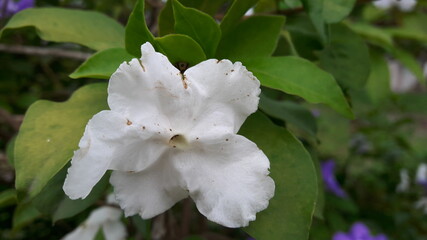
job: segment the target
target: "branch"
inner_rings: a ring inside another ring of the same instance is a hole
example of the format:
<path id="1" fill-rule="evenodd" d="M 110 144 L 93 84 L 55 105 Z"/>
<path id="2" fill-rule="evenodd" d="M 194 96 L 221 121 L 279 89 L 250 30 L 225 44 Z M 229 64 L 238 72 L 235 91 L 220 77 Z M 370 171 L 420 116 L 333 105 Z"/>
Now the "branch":
<path id="1" fill-rule="evenodd" d="M 0 44 L 0 51 L 3 52 L 28 55 L 51 56 L 62 58 L 67 58 L 79 60 L 86 60 L 92 54 L 88 53 L 75 51 L 66 50 L 58 48 L 53 48 L 35 47 L 31 46 L 13 45 Z"/>

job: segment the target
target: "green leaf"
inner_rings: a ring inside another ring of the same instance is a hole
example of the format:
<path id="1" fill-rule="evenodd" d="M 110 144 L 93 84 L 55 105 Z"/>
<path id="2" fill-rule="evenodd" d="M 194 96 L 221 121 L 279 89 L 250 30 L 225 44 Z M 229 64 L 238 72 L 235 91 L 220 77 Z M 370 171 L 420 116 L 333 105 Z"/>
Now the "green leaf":
<path id="1" fill-rule="evenodd" d="M 413 94 L 404 94 L 398 95 L 397 102 L 399 106 L 403 111 L 413 113 L 427 115 L 427 108 L 424 106 L 427 106 L 427 95 L 424 93 L 415 93 Z"/>
<path id="2" fill-rule="evenodd" d="M 322 103 L 327 105 L 333 109 L 347 117 L 352 118 L 353 114 L 340 88 L 331 75 L 325 72 L 309 61 L 301 58 L 288 56 L 288 57 L 256 58 L 243 61 L 245 66 L 259 79 L 262 85 L 268 87 L 280 90 L 286 93 L 299 96 L 312 103 Z"/>
<path id="3" fill-rule="evenodd" d="M 185 7 L 176 0 L 173 0 L 173 6 L 175 22 L 175 33 L 187 35 L 192 38 L 201 46 L 205 53 L 208 58 L 214 57 L 221 35 L 220 29 L 218 25 L 213 18 L 206 14 L 202 12 L 195 9 Z"/>
<path id="4" fill-rule="evenodd" d="M 141 57 L 141 45 L 146 42 L 151 42 L 156 48 L 154 38 L 152 34 L 146 25 L 144 9 L 145 1 L 143 0 L 137 0 L 137 1 L 133 10 L 129 17 L 126 27 L 125 36 L 126 50 L 132 55 L 137 57 Z"/>
<path id="5" fill-rule="evenodd" d="M 225 15 L 220 24 L 221 31 L 223 35 L 223 36 L 234 30 L 234 29 L 238 24 L 242 16 L 253 6 L 259 1 L 257 0 L 234 0 L 233 3 Z"/>
<path id="6" fill-rule="evenodd" d="M 16 190 L 14 189 L 7 189 L 9 190 L 5 190 L 1 192 L 0 193 L 0 208 L 3 208 L 8 206 L 15 205 L 17 202 L 17 197 Z"/>
<path id="7" fill-rule="evenodd" d="M 78 149 L 78 143 L 83 134 L 86 125 L 88 121 L 92 116 L 100 111 L 108 108 L 106 101 L 107 97 L 107 84 L 103 83 L 87 85 L 76 91 L 69 100 L 63 103 L 58 103 L 42 100 L 36 102 L 28 109 L 16 140 L 15 147 L 15 158 L 16 180 L 15 184 L 19 194 L 27 192 L 30 199 L 36 196 L 50 180 L 54 176 L 64 167 L 73 155 L 74 150 Z"/>
<path id="8" fill-rule="evenodd" d="M 177 34 L 170 34 L 163 37 L 157 38 L 156 37 L 156 41 L 161 47 L 172 64 L 175 64 L 179 62 L 184 62 L 189 63 L 190 66 L 193 66 L 200 62 L 206 60 L 206 56 L 203 51 L 199 44 L 189 37 L 185 35 Z"/>
<path id="9" fill-rule="evenodd" d="M 174 33 L 174 24 L 175 24 L 172 6 L 172 0 L 168 0 L 163 8 L 160 13 L 158 21 L 159 35 L 162 36 L 169 34 Z M 227 0 L 213 0 L 215 1 L 209 0 L 178 0 L 181 4 L 187 7 L 194 8 L 204 12 L 211 16 L 215 15 L 217 11 Z"/>
<path id="10" fill-rule="evenodd" d="M 326 43 L 327 38 L 325 26 L 325 21 L 323 17 L 323 2 L 328 0 L 301 0 L 301 1 L 313 24 L 323 43 Z"/>
<path id="11" fill-rule="evenodd" d="M 30 8 L 22 11 L 13 16 L 0 33 L 0 37 L 9 30 L 26 27 L 34 27 L 41 38 L 48 41 L 61 42 L 70 42 L 79 44 L 97 50 L 101 50 L 109 48 L 124 46 L 124 27 L 111 18 L 98 12 L 77 10 L 58 8 Z"/>
<path id="12" fill-rule="evenodd" d="M 267 209 L 257 214 L 257 220 L 250 223 L 249 227 L 244 229 L 248 234 L 257 239 L 280 240 L 286 239 L 299 240 L 307 240 L 317 196 L 317 179 L 313 163 L 308 153 L 300 142 L 285 129 L 274 125 L 266 116 L 258 112 L 248 118 L 239 133 L 254 141 L 257 145 L 269 157 L 271 176 L 275 182 L 275 195 L 270 201 Z"/>
<path id="13" fill-rule="evenodd" d="M 332 74 L 341 86 L 345 88 L 351 88 L 356 89 L 361 88 L 364 86 L 369 75 L 370 68 L 369 61 L 369 53 L 367 45 L 358 35 L 342 24 L 331 25 L 331 30 L 330 43 L 319 53 L 320 66 L 324 69 Z"/>
<path id="14" fill-rule="evenodd" d="M 360 35 L 366 39 L 371 43 L 381 47 L 389 49 L 393 48 L 394 43 L 391 34 L 383 29 L 384 28 L 377 27 L 364 23 L 348 23 L 347 26 L 351 28 L 354 32 Z"/>
<path id="15" fill-rule="evenodd" d="M 317 129 L 315 117 L 306 109 L 299 104 L 289 101 L 277 101 L 269 98 L 262 94 L 261 93 L 259 107 L 262 111 L 270 116 L 280 119 L 284 121 L 292 124 L 300 128 L 315 137 Z"/>
<path id="16" fill-rule="evenodd" d="M 255 57 L 266 57 L 271 56 L 276 48 L 279 36 L 285 20 L 284 17 L 278 16 L 253 16 L 243 21 L 235 27 L 235 29 L 221 39 L 217 52 L 217 58 L 224 59 L 241 60 L 242 58 Z"/>
<path id="17" fill-rule="evenodd" d="M 14 230 L 17 230 L 22 228 L 31 223 L 37 218 L 41 216 L 41 213 L 30 203 L 24 202 L 26 203 L 20 203 L 15 210 L 13 215 L 12 224 Z"/>
<path id="18" fill-rule="evenodd" d="M 373 103 L 377 105 L 377 106 L 382 103 L 388 98 L 389 98 L 391 94 L 390 87 L 390 77 L 389 68 L 386 60 L 384 54 L 371 50 L 370 56 L 371 72 L 366 85 L 366 89 Z"/>
<path id="19" fill-rule="evenodd" d="M 323 7 L 322 16 L 326 23 L 337 23 L 339 22 L 349 15 L 353 8 L 355 4 L 356 0 L 323 0 Z"/>
<path id="20" fill-rule="evenodd" d="M 59 171 L 48 183 L 44 188 L 32 201 L 33 205 L 41 212 L 52 217 L 52 221 L 55 222 L 62 219 L 72 217 L 88 208 L 89 207 L 103 196 L 108 184 L 109 174 L 104 175 L 102 179 L 96 184 L 89 195 L 85 199 L 73 200 L 69 199 L 65 194 L 62 187 L 70 164 L 68 164 Z"/>
<path id="21" fill-rule="evenodd" d="M 111 48 L 96 53 L 89 58 L 76 69 L 70 76 L 70 77 L 74 79 L 83 78 L 88 78 L 109 79 L 112 74 L 117 70 L 121 63 L 125 61 L 130 61 L 133 57 L 123 48 Z"/>

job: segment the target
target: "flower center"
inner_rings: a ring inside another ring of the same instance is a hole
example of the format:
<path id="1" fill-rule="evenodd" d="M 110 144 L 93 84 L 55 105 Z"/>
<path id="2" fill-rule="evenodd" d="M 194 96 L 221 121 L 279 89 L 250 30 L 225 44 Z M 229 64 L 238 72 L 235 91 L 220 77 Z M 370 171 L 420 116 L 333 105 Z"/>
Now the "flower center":
<path id="1" fill-rule="evenodd" d="M 186 149 L 184 148 L 188 147 L 188 143 L 184 136 L 182 135 L 177 134 L 177 135 L 172 136 L 170 140 L 169 141 L 169 145 L 173 147 L 173 148 Z"/>

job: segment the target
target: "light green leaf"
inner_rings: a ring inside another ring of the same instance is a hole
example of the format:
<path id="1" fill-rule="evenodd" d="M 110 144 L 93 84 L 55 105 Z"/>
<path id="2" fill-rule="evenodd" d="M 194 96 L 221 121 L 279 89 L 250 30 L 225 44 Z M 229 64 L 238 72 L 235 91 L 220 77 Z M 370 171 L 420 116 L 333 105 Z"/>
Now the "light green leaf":
<path id="1" fill-rule="evenodd" d="M 134 9 L 129 17 L 128 22 L 126 26 L 125 40 L 126 46 L 126 50 L 132 55 L 137 57 L 141 57 L 141 45 L 146 42 L 150 42 L 156 47 L 153 35 L 152 34 L 146 25 L 144 9 L 145 1 L 143 0 L 137 0 Z M 161 49 L 156 49 L 159 51 Z"/>
<path id="2" fill-rule="evenodd" d="M 112 74 L 117 70 L 121 63 L 125 61 L 130 61 L 133 57 L 123 48 L 110 48 L 96 53 L 89 58 L 76 69 L 70 76 L 70 77 L 74 79 L 83 78 L 88 78 L 109 79 Z"/>
<path id="3" fill-rule="evenodd" d="M 339 22 L 349 15 L 353 8 L 355 4 L 356 0 L 323 0 L 323 8 L 322 15 L 325 22 L 330 24 L 333 23 L 337 23 Z"/>
<path id="4" fill-rule="evenodd" d="M 206 56 L 203 51 L 199 44 L 189 37 L 185 35 L 177 34 L 170 34 L 163 37 L 157 38 L 155 40 L 161 47 L 171 63 L 175 64 L 179 62 L 187 62 L 191 67 L 202 61 L 206 60 Z"/>
<path id="5" fill-rule="evenodd" d="M 124 46 L 124 27 L 111 18 L 98 12 L 77 10 L 58 8 L 30 8 L 22 11 L 13 16 L 0 33 L 0 36 L 13 29 L 28 27 L 34 27 L 41 38 L 48 41 L 61 42 L 70 42 L 79 44 L 97 50 L 101 50 L 109 48 Z"/>
<path id="6" fill-rule="evenodd" d="M 332 74 L 341 86 L 348 89 L 349 88 L 358 89 L 364 86 L 369 75 L 370 68 L 369 61 L 369 53 L 367 45 L 358 35 L 342 24 L 331 25 L 330 43 L 319 53 L 320 66 L 324 69 Z"/>
<path id="7" fill-rule="evenodd" d="M 257 214 L 257 219 L 244 229 L 248 233 L 253 237 L 257 239 L 280 240 L 286 239 L 299 240 L 307 240 L 317 196 L 317 179 L 313 163 L 308 153 L 300 142 L 285 129 L 274 125 L 266 116 L 258 112 L 248 118 L 239 133 L 247 137 L 256 143 L 259 148 L 267 155 L 270 161 L 270 166 L 271 176 L 275 182 L 275 195 L 270 201 L 267 209 Z"/>
<path id="8" fill-rule="evenodd" d="M 16 190 L 14 189 L 7 189 L 9 190 L 5 190 L 1 192 L 0 193 L 0 208 L 3 208 L 8 206 L 15 205 L 17 202 L 17 197 Z"/>
<path id="9" fill-rule="evenodd" d="M 229 32 L 233 31 L 240 21 L 240 20 L 245 13 L 259 1 L 257 0 L 234 0 L 231 6 L 228 10 L 221 22 L 220 25 L 221 31 L 223 35 L 224 36 L 228 34 Z"/>
<path id="10" fill-rule="evenodd" d="M 23 193 L 27 193 L 29 198 L 35 197 L 49 181 L 54 176 L 64 167 L 73 155 L 74 150 L 78 149 L 78 143 L 83 134 L 86 125 L 88 121 L 92 116 L 100 111 L 108 108 L 106 101 L 107 97 L 107 84 L 101 83 L 95 84 L 87 85 L 77 90 L 69 100 L 63 103 L 58 103 L 42 100 L 36 102 L 28 109 L 16 140 L 15 147 L 15 158 L 16 180 L 15 184 L 18 191 L 18 198 Z"/>
<path id="11" fill-rule="evenodd" d="M 193 39 L 201 46 L 205 53 L 208 58 L 214 57 L 221 35 L 220 29 L 218 25 L 212 17 L 202 12 L 195 9 L 185 7 L 176 0 L 173 0 L 173 6 L 175 22 L 175 32 L 179 34 L 183 34 L 187 35 Z"/>
<path id="12" fill-rule="evenodd" d="M 390 77 L 389 68 L 386 60 L 384 54 L 372 50 L 370 53 L 371 72 L 366 85 L 366 89 L 373 103 L 377 105 L 377 106 L 387 99 L 391 95 L 390 86 Z"/>
<path id="13" fill-rule="evenodd" d="M 312 103 L 322 103 L 327 105 L 333 109 L 347 117 L 352 118 L 353 114 L 339 86 L 331 75 L 325 72 L 309 61 L 301 58 L 288 56 L 288 57 L 257 58 L 244 60 L 244 64 L 260 81 L 262 85 L 268 87 L 280 90 L 286 93 L 299 96 Z"/>
<path id="14" fill-rule="evenodd" d="M 384 29 L 382 28 L 376 27 L 372 25 L 364 23 L 347 23 L 347 26 L 351 28 L 354 32 L 360 35 L 366 39 L 371 43 L 381 47 L 389 49 L 393 48 L 394 43 L 391 34 Z"/>
<path id="15" fill-rule="evenodd" d="M 404 38 L 417 41 L 426 43 L 427 41 L 427 33 L 416 30 L 403 28 L 388 28 L 384 30 L 394 37 L 400 38 Z"/>
<path id="16" fill-rule="evenodd" d="M 279 36 L 285 20 L 282 16 L 253 16 L 243 21 L 235 27 L 233 31 L 228 34 L 221 39 L 217 52 L 217 59 L 226 59 L 239 60 L 243 58 L 254 57 L 266 57 L 271 56 L 276 48 Z"/>
<path id="17" fill-rule="evenodd" d="M 260 99 L 259 108 L 265 113 L 272 117 L 280 119 L 284 121 L 292 124 L 300 128 L 315 137 L 317 129 L 316 121 L 312 113 L 300 105 L 296 103 L 289 101 L 277 101 L 269 98 L 262 94 L 261 93 Z"/>

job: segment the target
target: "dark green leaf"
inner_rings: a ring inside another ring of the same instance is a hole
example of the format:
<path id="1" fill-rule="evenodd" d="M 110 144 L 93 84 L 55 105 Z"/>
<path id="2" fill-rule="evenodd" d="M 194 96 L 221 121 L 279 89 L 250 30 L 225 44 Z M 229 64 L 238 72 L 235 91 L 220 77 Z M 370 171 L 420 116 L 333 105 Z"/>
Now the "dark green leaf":
<path id="1" fill-rule="evenodd" d="M 282 16 L 253 16 L 243 21 L 235 27 L 235 29 L 221 39 L 217 52 L 217 58 L 224 59 L 241 60 L 242 58 L 255 57 L 264 57 L 271 56 L 275 49 L 278 41 L 279 35 L 285 20 Z"/>
<path id="2" fill-rule="evenodd" d="M 204 53 L 202 48 L 191 38 L 185 35 L 175 34 L 170 34 L 163 37 L 157 38 L 155 40 L 161 47 L 171 63 L 175 64 L 179 62 L 184 62 L 189 63 L 190 66 L 193 66 L 202 61 L 206 59 L 206 55 Z"/>
<path id="3" fill-rule="evenodd" d="M 130 16 L 129 17 L 128 22 L 126 26 L 125 36 L 126 50 L 132 55 L 137 57 L 141 57 L 141 45 L 146 42 L 149 42 L 155 45 L 154 37 L 146 25 L 144 9 L 145 1 L 143 0 L 137 0 L 136 4 Z"/>
<path id="4" fill-rule="evenodd" d="M 75 79 L 80 78 L 90 78 L 109 79 L 112 74 L 117 70 L 121 63 L 125 61 L 130 61 L 133 57 L 123 48 L 111 48 L 96 53 L 89 58 L 76 69 L 70 76 L 70 77 Z"/>
<path id="5" fill-rule="evenodd" d="M 159 35 L 162 36 L 169 34 L 174 33 L 174 23 L 175 25 L 172 6 L 172 1 L 168 0 L 163 8 L 160 13 L 158 23 Z M 194 8 L 206 13 L 211 16 L 214 16 L 217 11 L 227 0 L 179 0 L 180 3 L 187 7 Z"/>
<path id="6" fill-rule="evenodd" d="M 292 124 L 300 128 L 315 137 L 317 129 L 316 121 L 312 113 L 300 105 L 296 103 L 289 101 L 277 101 L 269 98 L 261 94 L 260 99 L 259 108 L 264 112 L 270 116 L 280 119 L 284 121 Z"/>
<path id="7" fill-rule="evenodd" d="M 257 214 L 257 220 L 253 222 L 244 230 L 257 239 L 280 240 L 286 239 L 299 240 L 307 240 L 317 196 L 317 183 L 315 170 L 310 156 L 301 143 L 285 129 L 274 125 L 266 116 L 260 113 L 255 113 L 247 119 L 240 131 L 240 133 L 256 143 L 259 148 L 262 149 L 269 159 L 271 164 L 271 176 L 275 182 L 275 195 L 270 201 L 267 209 Z"/>
<path id="8" fill-rule="evenodd" d="M 26 203 L 20 203 L 15 210 L 13 215 L 12 224 L 14 230 L 17 230 L 22 228 L 31 223 L 37 218 L 41 216 L 41 213 L 30 203 L 24 202 Z"/>
<path id="9" fill-rule="evenodd" d="M 313 24 L 323 43 L 326 43 L 327 38 L 326 34 L 325 21 L 323 17 L 323 2 L 328 0 L 301 0 L 301 1 Z"/>
<path id="10" fill-rule="evenodd" d="M 97 50 L 101 50 L 114 47 L 124 47 L 124 27 L 111 18 L 97 12 L 56 8 L 32 8 L 20 12 L 13 16 L 0 33 L 0 36 L 10 30 L 25 27 L 34 27 L 41 38 L 48 41 L 61 42 L 70 42 L 79 44 Z"/>
<path id="11" fill-rule="evenodd" d="M 342 24 L 331 25 L 331 31 L 330 42 L 325 49 L 320 52 L 319 57 L 321 67 L 332 74 L 341 86 L 345 88 L 351 88 L 356 89 L 364 86 L 369 75 L 370 68 L 369 61 L 369 52 L 366 44 L 358 35 Z"/>
<path id="12" fill-rule="evenodd" d="M 220 29 L 218 25 L 213 18 L 206 14 L 195 9 L 185 7 L 176 0 L 174 0 L 173 4 L 175 23 L 175 32 L 179 34 L 183 34 L 187 35 L 192 38 L 201 46 L 205 53 L 208 58 L 214 57 L 221 35 Z"/>
<path id="13" fill-rule="evenodd" d="M 262 85 L 268 87 L 280 90 L 286 93 L 299 96 L 312 103 L 322 103 L 327 105 L 338 112 L 349 118 L 353 117 L 351 110 L 340 88 L 331 75 L 325 72 L 309 61 L 296 57 L 274 57 L 272 58 L 264 58 L 248 59 L 244 61 L 244 65 L 259 79 Z"/>
<path id="14" fill-rule="evenodd" d="M 221 22 L 220 26 L 223 36 L 234 30 L 234 29 L 238 24 L 242 16 L 253 6 L 259 1 L 257 0 L 234 0 L 233 4 L 231 6 L 228 10 Z"/>
<path id="15" fill-rule="evenodd" d="M 356 0 L 323 0 L 323 12 L 322 16 L 326 23 L 337 23 L 339 22 L 347 16 L 349 15 L 353 8 L 355 4 Z"/>
<path id="16" fill-rule="evenodd" d="M 102 83 L 87 85 L 76 91 L 68 101 L 63 103 L 58 103 L 42 100 L 35 103 L 28 109 L 16 140 L 15 149 L 16 189 L 21 193 L 28 193 L 28 197 L 32 198 L 38 194 L 49 181 L 54 176 L 64 167 L 73 155 L 73 153 L 78 147 L 78 143 L 83 134 L 86 125 L 88 121 L 92 116 L 100 111 L 108 108 L 106 101 L 107 97 L 107 84 Z"/>

